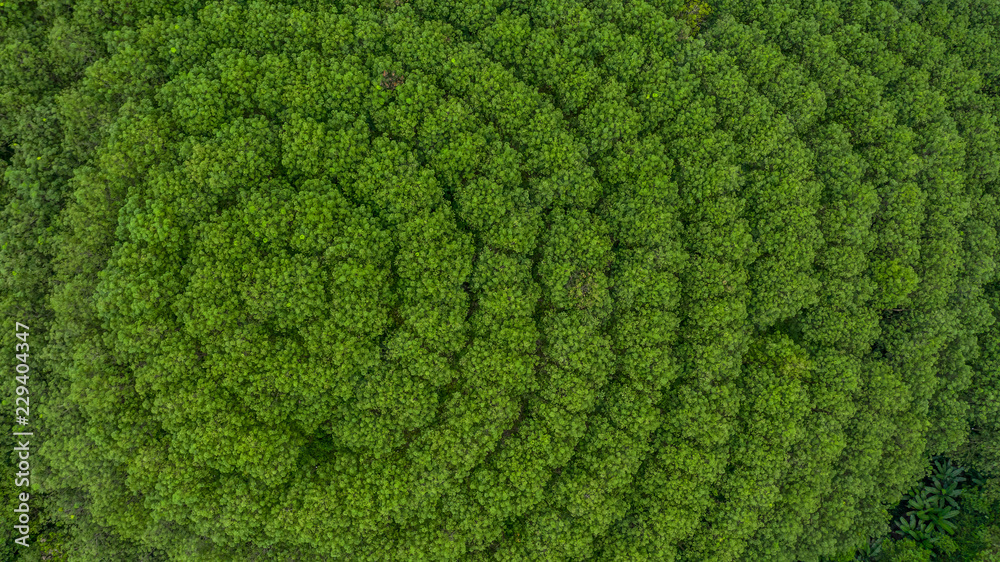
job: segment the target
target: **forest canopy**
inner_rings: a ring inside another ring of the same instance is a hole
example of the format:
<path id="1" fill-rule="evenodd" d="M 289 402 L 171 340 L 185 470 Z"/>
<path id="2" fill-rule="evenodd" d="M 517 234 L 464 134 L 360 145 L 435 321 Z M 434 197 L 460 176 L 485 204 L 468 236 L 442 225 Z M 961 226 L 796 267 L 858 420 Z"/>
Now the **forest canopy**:
<path id="1" fill-rule="evenodd" d="M 0 551 L 13 560 L 368 560 L 847 561 L 886 534 L 881 560 L 991 560 L 1000 555 L 1000 166 L 1000 4 L 991 0 L 824 1 L 774 0 L 421 0 L 277 1 L 7 0 L 0 5 L 0 309 L 7 410 L 14 411 L 15 365 L 30 364 L 32 548 L 17 548 L 12 522 Z M 915 531 L 898 521 L 933 475 L 956 509 Z M 30 327 L 28 359 L 15 356 L 16 322 Z M 9 514 L 21 489 L 5 475 L 4 508 Z M 9 436 L 7 475 L 15 473 L 17 441 Z"/>

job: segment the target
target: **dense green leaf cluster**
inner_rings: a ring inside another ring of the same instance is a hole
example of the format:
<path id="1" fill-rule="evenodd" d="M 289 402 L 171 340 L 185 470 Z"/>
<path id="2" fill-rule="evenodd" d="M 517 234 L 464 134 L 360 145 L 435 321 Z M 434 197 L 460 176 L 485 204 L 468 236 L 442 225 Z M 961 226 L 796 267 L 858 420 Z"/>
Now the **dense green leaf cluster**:
<path id="1" fill-rule="evenodd" d="M 903 497 L 943 453 L 985 478 L 963 515 L 940 515 L 937 526 L 976 528 L 963 553 L 997 550 L 999 520 L 989 517 L 1000 468 L 1000 135 L 1000 10 L 989 0 L 808 2 L 797 0 L 481 0 L 122 2 L 17 1 L 0 4 L 0 306 L 9 342 L 15 320 L 32 326 L 31 385 L 39 436 L 33 482 L 50 551 L 75 560 L 814 560 L 850 555 L 886 530 L 901 499 L 925 515 L 946 506 Z M 916 540 L 880 545 L 893 561 L 929 556 Z"/>

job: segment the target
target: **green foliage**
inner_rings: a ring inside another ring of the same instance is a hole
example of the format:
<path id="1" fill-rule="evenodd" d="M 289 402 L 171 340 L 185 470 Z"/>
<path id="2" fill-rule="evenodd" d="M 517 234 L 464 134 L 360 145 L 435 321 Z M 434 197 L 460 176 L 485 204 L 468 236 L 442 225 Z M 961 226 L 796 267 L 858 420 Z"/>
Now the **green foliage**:
<path id="1" fill-rule="evenodd" d="M 895 542 L 891 542 L 885 545 L 879 559 L 895 562 L 930 562 L 933 558 L 931 551 L 925 548 L 922 543 L 911 538 L 907 538 L 903 540 Z"/>
<path id="2" fill-rule="evenodd" d="M 951 538 L 953 543 L 948 551 L 943 552 L 939 559 L 949 561 L 970 560 L 977 562 L 986 562 L 1000 556 L 1000 495 L 1000 478 L 993 476 L 985 479 L 973 478 L 973 487 L 965 489 L 960 503 L 961 513 L 953 520 L 957 530 Z"/>
<path id="3" fill-rule="evenodd" d="M 688 25 L 691 31 L 691 37 L 696 36 L 705 20 L 712 12 L 712 8 L 708 3 L 701 0 L 688 0 L 684 6 L 680 14 L 681 19 Z"/>
<path id="4" fill-rule="evenodd" d="M 870 561 L 887 561 L 913 558 L 954 561 L 965 560 L 989 560 L 1000 551 L 995 532 L 1000 521 L 997 516 L 1000 504 L 992 505 L 996 497 L 996 478 L 965 477 L 963 468 L 954 465 L 944 459 L 934 458 L 933 462 L 935 471 L 922 482 L 913 487 L 895 511 L 901 515 L 893 524 L 893 533 L 867 540 L 859 547 L 853 560 Z M 845 553 L 844 560 L 852 559 Z"/>
<path id="5" fill-rule="evenodd" d="M 128 560 L 873 560 L 988 560 L 1000 554 L 1000 322 L 1000 191 L 999 10 L 988 0 L 890 2 L 528 0 L 467 2 L 418 0 L 142 2 L 7 2 L 0 15 L 0 315 L 31 326 L 31 427 L 42 437 L 32 451 L 35 550 L 0 547 L 3 559 Z M 16 342 L 5 326 L 5 350 Z"/>

